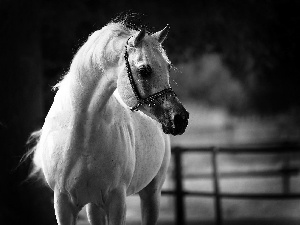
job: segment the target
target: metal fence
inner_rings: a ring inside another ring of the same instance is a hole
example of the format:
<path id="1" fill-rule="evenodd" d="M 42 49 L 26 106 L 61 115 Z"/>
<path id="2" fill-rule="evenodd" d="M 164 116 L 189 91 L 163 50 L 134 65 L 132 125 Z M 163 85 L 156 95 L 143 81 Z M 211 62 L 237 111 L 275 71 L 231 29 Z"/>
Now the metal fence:
<path id="1" fill-rule="evenodd" d="M 290 193 L 290 180 L 291 176 L 299 175 L 300 169 L 300 165 L 297 167 L 290 166 L 287 160 L 283 165 L 282 168 L 274 170 L 251 171 L 243 172 L 220 172 L 218 166 L 218 155 L 223 154 L 252 154 L 259 155 L 277 154 L 281 155 L 288 154 L 293 154 L 300 156 L 300 145 L 296 144 L 291 145 L 262 146 L 242 147 L 234 147 L 230 148 L 220 147 L 194 148 L 186 148 L 176 147 L 171 150 L 174 158 L 174 171 L 175 189 L 171 190 L 163 190 L 161 195 L 170 195 L 175 196 L 176 202 L 176 208 L 175 212 L 176 218 L 176 224 L 181 225 L 186 225 L 185 212 L 185 203 L 184 198 L 187 196 L 206 197 L 210 197 L 214 198 L 215 218 L 215 224 L 222 225 L 223 221 L 222 206 L 222 199 L 259 199 L 263 200 L 278 199 L 300 199 L 300 193 Z M 182 158 L 183 154 L 187 154 L 192 152 L 200 154 L 207 153 L 211 154 L 212 173 L 200 174 L 193 178 L 209 178 L 213 179 L 213 192 L 193 191 L 188 191 L 183 189 L 183 180 L 187 178 L 183 176 Z M 220 191 L 220 178 L 228 178 L 251 177 L 260 177 L 281 176 L 282 180 L 283 192 L 270 194 L 262 193 L 226 193 Z"/>

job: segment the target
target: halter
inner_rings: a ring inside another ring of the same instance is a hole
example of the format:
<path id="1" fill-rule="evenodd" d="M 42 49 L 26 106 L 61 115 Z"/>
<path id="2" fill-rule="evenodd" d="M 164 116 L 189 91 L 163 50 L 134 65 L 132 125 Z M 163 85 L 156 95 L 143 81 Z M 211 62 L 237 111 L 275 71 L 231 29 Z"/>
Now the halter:
<path id="1" fill-rule="evenodd" d="M 171 94 L 172 96 L 176 96 L 176 94 L 172 89 L 171 87 L 164 89 L 161 91 L 155 93 L 145 98 L 142 98 L 139 92 L 136 84 L 134 81 L 134 80 L 132 72 L 128 59 L 129 55 L 127 49 L 128 42 L 130 38 L 129 38 L 126 43 L 124 56 L 127 70 L 127 73 L 132 89 L 137 100 L 137 104 L 129 109 L 132 111 L 138 111 L 138 108 L 142 105 L 148 104 L 150 107 L 155 105 L 155 101 L 159 98 L 164 95 Z"/>

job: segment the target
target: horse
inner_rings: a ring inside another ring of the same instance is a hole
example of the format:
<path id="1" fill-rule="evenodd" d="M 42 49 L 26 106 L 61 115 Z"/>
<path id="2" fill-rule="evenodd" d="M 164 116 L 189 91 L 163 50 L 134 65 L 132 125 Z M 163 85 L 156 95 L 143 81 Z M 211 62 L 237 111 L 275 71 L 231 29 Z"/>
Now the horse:
<path id="1" fill-rule="evenodd" d="M 55 87 L 57 91 L 52 105 L 41 129 L 33 135 L 37 143 L 31 151 L 33 155 L 34 173 L 41 173 L 48 186 L 54 191 L 54 206 L 56 218 L 59 225 L 67 225 L 76 224 L 76 219 L 80 210 L 86 205 L 88 219 L 91 225 L 100 224 L 107 224 L 112 225 L 125 224 L 126 210 L 126 197 L 133 194 L 139 194 L 141 203 L 142 224 L 156 224 L 158 219 L 161 190 L 167 171 L 170 159 L 170 142 L 169 135 L 179 135 L 184 133 L 188 123 L 189 114 L 179 100 L 169 84 L 169 72 L 171 64 L 162 45 L 169 31 L 169 26 L 155 33 L 150 33 L 144 29 L 134 29 L 127 26 L 122 22 L 111 22 L 99 30 L 95 31 L 79 49 L 73 59 L 68 72 Z"/>

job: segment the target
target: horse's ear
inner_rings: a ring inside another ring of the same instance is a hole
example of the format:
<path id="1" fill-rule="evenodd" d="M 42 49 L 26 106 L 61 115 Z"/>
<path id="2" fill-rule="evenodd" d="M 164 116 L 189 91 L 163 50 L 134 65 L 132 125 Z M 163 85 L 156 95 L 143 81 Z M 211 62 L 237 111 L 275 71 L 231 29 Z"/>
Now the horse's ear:
<path id="1" fill-rule="evenodd" d="M 170 28 L 168 24 L 167 25 L 164 29 L 153 34 L 151 35 L 154 37 L 158 40 L 158 42 L 162 43 L 166 38 L 168 34 Z"/>
<path id="2" fill-rule="evenodd" d="M 137 47 L 138 44 L 142 41 L 145 36 L 146 32 L 145 29 L 141 29 L 137 35 L 130 41 L 130 45 L 134 46 L 132 47 Z"/>

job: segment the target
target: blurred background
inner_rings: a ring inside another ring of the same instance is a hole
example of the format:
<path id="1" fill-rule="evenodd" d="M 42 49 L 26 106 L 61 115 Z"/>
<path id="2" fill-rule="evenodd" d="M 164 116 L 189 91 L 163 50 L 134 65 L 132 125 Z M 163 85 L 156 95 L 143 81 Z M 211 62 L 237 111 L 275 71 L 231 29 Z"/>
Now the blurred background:
<path id="1" fill-rule="evenodd" d="M 164 46 L 174 66 L 171 75 L 172 86 L 190 113 L 191 118 L 185 135 L 172 138 L 172 146 L 188 149 L 211 147 L 242 148 L 250 146 L 256 151 L 261 147 L 280 146 L 282 152 L 271 154 L 225 154 L 217 157 L 219 173 L 242 171 L 246 174 L 250 171 L 265 171 L 265 177 L 252 175 L 228 177 L 219 181 L 220 192 L 246 193 L 287 194 L 300 193 L 299 156 L 296 151 L 284 153 L 286 147 L 299 146 L 300 130 L 299 46 L 300 0 L 226 0 L 222 1 L 210 0 L 188 1 L 155 0 L 151 1 L 126 0 L 31 0 L 0 0 L 0 152 L 0 224 L 6 225 L 25 224 L 56 224 L 53 207 L 51 191 L 38 182 L 26 181 L 30 165 L 28 161 L 18 167 L 22 155 L 29 149 L 26 142 L 31 132 L 40 128 L 51 105 L 55 94 L 51 89 L 67 71 L 74 54 L 92 32 L 102 27 L 116 17 L 123 18 L 127 15 L 132 24 L 146 26 L 151 33 L 170 25 L 171 29 Z M 300 199 L 290 197 L 284 200 L 276 199 L 266 200 L 254 198 L 240 199 L 231 198 L 222 200 L 222 217 L 226 224 L 300 224 Z M 202 191 L 212 192 L 214 188 L 211 176 L 213 169 L 210 152 L 193 151 L 181 154 L 182 189 L 189 191 Z M 184 198 L 184 217 L 187 224 L 214 224 L 216 217 L 215 201 L 213 197 L 197 197 L 190 195 Z M 178 224 L 178 216 L 176 196 L 163 194 L 159 224 Z M 134 196 L 128 199 L 127 224 L 138 224 L 140 219 L 138 197 Z M 174 190 L 177 181 L 173 157 L 164 190 Z M 85 215 L 82 211 L 79 218 L 79 224 L 87 224 Z M 281 176 L 284 167 L 285 171 L 294 171 L 286 176 Z M 199 177 L 200 172 L 207 173 Z"/>

